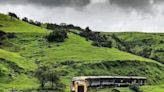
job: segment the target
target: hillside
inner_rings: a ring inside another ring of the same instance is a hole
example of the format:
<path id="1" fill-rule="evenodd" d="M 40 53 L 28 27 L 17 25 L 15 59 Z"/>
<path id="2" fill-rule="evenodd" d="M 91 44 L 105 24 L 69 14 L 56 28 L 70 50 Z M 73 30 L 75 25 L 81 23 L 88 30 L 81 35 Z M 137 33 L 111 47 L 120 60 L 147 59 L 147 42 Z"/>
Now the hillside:
<path id="1" fill-rule="evenodd" d="M 25 22 L 18 20 L 14 18 L 12 18 L 9 16 L 3 15 L 5 14 L 0 14 L 0 30 L 5 30 L 5 32 L 18 32 L 16 33 L 21 32 L 31 32 L 42 33 L 46 32 L 46 29 L 41 28 L 36 26 L 33 26 Z"/>
<path id="2" fill-rule="evenodd" d="M 65 91 L 68 92 L 69 90 L 71 78 L 75 76 L 84 75 L 118 75 L 144 76 L 148 78 L 148 84 L 158 85 L 159 84 L 164 84 L 164 65 L 154 60 L 145 58 L 119 50 L 116 48 L 111 48 L 97 47 L 91 45 L 92 41 L 88 41 L 84 38 L 80 36 L 70 32 L 68 32 L 68 37 L 65 41 L 61 43 L 49 42 L 44 37 L 49 33 L 48 30 L 32 25 L 16 19 L 12 19 L 8 16 L 0 14 L 0 26 L 1 24 L 0 30 L 7 33 L 14 33 L 15 38 L 10 38 L 6 37 L 0 40 L 1 43 L 0 48 L 0 60 L 1 60 L 0 64 L 2 73 L 0 71 L 0 78 L 5 81 L 0 81 L 0 90 L 8 89 L 10 90 L 14 89 L 21 90 L 34 90 L 38 89 L 40 85 L 38 79 L 34 75 L 36 70 L 38 66 L 44 65 L 49 67 L 58 72 L 59 77 L 61 82 L 66 86 Z M 144 86 L 146 87 L 142 89 L 146 91 L 148 86 Z M 10 64 L 15 65 L 13 68 Z M 120 91 L 123 92 L 125 91 Z"/>
<path id="3" fill-rule="evenodd" d="M 37 79 L 35 78 L 29 78 L 31 77 L 25 74 L 27 74 L 31 72 L 32 71 L 36 71 L 34 70 L 38 67 L 37 66 L 33 61 L 28 61 L 23 57 L 22 57 L 17 53 L 15 53 L 7 51 L 0 49 L 0 72 L 1 70 L 0 75 L 1 79 L 0 80 L 1 81 L 0 84 L 0 90 L 15 89 L 19 88 L 20 89 L 30 88 L 37 87 L 35 86 L 31 86 L 33 83 L 33 81 L 37 82 Z M 37 86 L 38 87 L 38 84 Z"/>
<path id="4" fill-rule="evenodd" d="M 101 33 L 105 35 L 110 39 L 113 39 L 113 46 L 115 47 L 126 51 L 137 55 L 149 58 L 156 60 L 162 63 L 164 63 L 164 34 L 162 33 L 140 33 L 134 32 L 128 33 L 124 32 L 126 33 Z M 115 37 L 113 38 L 113 34 Z M 120 45 L 121 47 L 121 48 L 119 47 Z M 119 43 L 118 41 L 119 39 Z"/>

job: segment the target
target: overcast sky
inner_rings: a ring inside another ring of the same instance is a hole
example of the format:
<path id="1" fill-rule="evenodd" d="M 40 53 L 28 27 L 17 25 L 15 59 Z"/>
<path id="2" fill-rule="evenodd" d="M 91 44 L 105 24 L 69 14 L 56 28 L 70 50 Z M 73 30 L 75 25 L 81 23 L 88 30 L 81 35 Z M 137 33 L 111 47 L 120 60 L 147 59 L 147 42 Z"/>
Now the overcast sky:
<path id="1" fill-rule="evenodd" d="M 15 13 L 22 18 L 23 17 L 27 17 L 31 19 L 36 20 L 43 22 L 48 22 L 59 23 L 57 24 L 63 23 L 72 24 L 80 26 L 84 28 L 88 26 L 93 30 L 97 31 L 114 32 L 130 31 L 151 32 L 163 32 L 164 34 L 164 0 L 0 0 L 0 12 L 2 13 L 13 12 Z"/>

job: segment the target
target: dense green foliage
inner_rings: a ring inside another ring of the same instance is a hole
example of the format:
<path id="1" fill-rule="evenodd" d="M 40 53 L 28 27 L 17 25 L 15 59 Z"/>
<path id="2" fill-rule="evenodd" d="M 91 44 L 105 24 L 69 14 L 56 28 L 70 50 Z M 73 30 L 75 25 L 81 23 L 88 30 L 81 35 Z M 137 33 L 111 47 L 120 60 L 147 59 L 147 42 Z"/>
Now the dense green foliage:
<path id="1" fill-rule="evenodd" d="M 43 24 L 41 22 L 30 20 L 26 17 L 25 17 L 21 20 L 23 21 L 33 25 L 41 27 L 40 26 Z"/>
<path id="2" fill-rule="evenodd" d="M 40 66 L 36 71 L 35 76 L 39 79 L 41 86 L 41 90 L 57 90 L 61 92 L 64 91 L 65 87 L 64 84 L 61 83 L 59 77 L 59 73 L 55 70 L 54 69 L 49 67 L 50 66 Z"/>
<path id="3" fill-rule="evenodd" d="M 68 25 L 64 23 L 61 24 L 61 25 L 50 23 L 46 23 L 45 25 L 47 26 L 45 28 L 52 30 L 57 29 L 65 28 L 66 29 L 70 29 L 83 30 L 81 27 L 72 25 L 73 24 L 68 24 Z"/>
<path id="4" fill-rule="evenodd" d="M 93 41 L 92 45 L 100 47 L 102 46 L 103 47 L 107 47 L 111 48 L 111 44 L 112 44 L 110 40 L 107 40 L 107 37 L 104 35 L 100 35 L 100 33 L 98 32 L 92 32 L 89 28 L 88 26 L 87 28 L 79 33 L 79 35 L 84 37 L 88 40 L 92 40 Z"/>
<path id="5" fill-rule="evenodd" d="M 66 38 L 68 38 L 66 30 L 63 28 L 59 29 L 56 29 L 53 31 L 48 35 L 46 37 L 49 42 L 64 42 Z"/>
<path id="6" fill-rule="evenodd" d="M 99 32 L 98 34 L 93 32 L 93 40 L 91 39 L 85 40 L 87 39 L 71 32 L 67 32 L 68 39 L 65 39 L 65 41 L 60 43 L 54 42 L 48 42 L 45 36 L 49 35 L 51 31 L 44 29 L 16 19 L 13 20 L 8 16 L 0 14 L 0 31 L 1 29 L 0 35 L 3 35 L 3 39 L 0 40 L 3 44 L 0 45 L 0 87 L 0 91 L 8 90 L 12 91 L 17 90 L 22 90 L 28 92 L 32 90 L 39 90 L 43 89 L 47 91 L 48 90 L 53 90 L 61 92 L 61 91 L 70 92 L 70 82 L 73 76 L 88 75 L 120 75 L 127 76 L 131 75 L 136 76 L 144 76 L 148 78 L 147 84 L 154 84 L 151 86 L 144 86 L 140 88 L 145 92 L 150 92 L 149 88 L 154 92 L 163 92 L 164 76 L 164 65 L 157 61 L 142 57 L 129 53 L 114 48 L 118 46 L 114 40 L 108 36 L 102 36 Z M 102 41 L 102 39 L 112 41 L 113 48 L 107 48 L 94 46 L 92 44 L 97 38 Z M 121 92 L 133 92 L 128 88 L 117 88 Z M 106 89 L 98 90 L 92 92 L 111 92 L 113 89 Z M 51 30 L 56 30 L 64 27 L 62 26 L 59 28 L 54 27 L 54 29 L 48 28 Z M 15 36 L 12 39 L 6 35 L 11 34 Z M 116 35 L 119 39 L 124 37 Z M 136 39 L 130 40 L 132 41 Z"/>
<path id="7" fill-rule="evenodd" d="M 129 89 L 133 90 L 135 92 L 142 92 L 139 85 L 135 84 L 131 85 L 130 85 Z"/>

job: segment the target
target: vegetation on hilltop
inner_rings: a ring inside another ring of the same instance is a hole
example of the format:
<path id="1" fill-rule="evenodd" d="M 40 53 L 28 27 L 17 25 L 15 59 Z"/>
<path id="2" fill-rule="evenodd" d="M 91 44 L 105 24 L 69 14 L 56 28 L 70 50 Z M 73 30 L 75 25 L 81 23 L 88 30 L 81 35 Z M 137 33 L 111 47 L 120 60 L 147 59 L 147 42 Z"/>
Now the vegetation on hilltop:
<path id="1" fill-rule="evenodd" d="M 15 19 L 13 18 L 19 19 L 19 17 L 14 13 L 10 12 L 9 11 L 8 16 L 10 16 L 13 21 Z"/>
<path id="2" fill-rule="evenodd" d="M 92 45 L 100 47 L 103 46 L 101 47 L 106 47 L 111 48 L 112 46 L 111 47 L 112 42 L 110 40 L 109 41 L 105 35 L 101 35 L 100 32 L 92 32 L 89 28 L 88 26 L 85 30 L 81 31 L 79 35 L 86 38 L 86 40 L 92 40 L 92 42 L 93 40 Z"/>
<path id="3" fill-rule="evenodd" d="M 103 33 L 98 32 L 94 32 L 91 30 L 87 28 L 84 30 L 69 29 L 72 31 L 72 32 L 80 35 L 88 39 L 93 41 L 93 45 L 96 46 L 109 47 L 114 47 L 120 50 L 127 52 L 144 57 L 152 59 L 161 62 L 159 63 L 164 63 L 164 34 L 162 33 L 137 33 L 133 32 L 129 33 L 111 33 L 101 32 Z"/>

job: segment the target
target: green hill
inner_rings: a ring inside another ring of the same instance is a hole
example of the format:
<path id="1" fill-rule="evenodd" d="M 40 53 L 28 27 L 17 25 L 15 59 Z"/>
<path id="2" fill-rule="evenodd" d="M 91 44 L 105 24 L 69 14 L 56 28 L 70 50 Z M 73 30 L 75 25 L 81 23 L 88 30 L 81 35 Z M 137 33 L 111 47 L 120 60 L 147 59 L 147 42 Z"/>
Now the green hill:
<path id="1" fill-rule="evenodd" d="M 0 81 L 1 81 L 0 84 L 0 90 L 5 91 L 3 90 L 11 89 L 9 90 L 13 89 L 17 89 L 32 88 L 37 86 L 37 87 L 39 86 L 35 83 L 33 83 L 33 81 L 37 82 L 37 79 L 35 78 L 29 78 L 31 77 L 25 74 L 27 74 L 31 72 L 32 71 L 36 71 L 34 70 L 38 67 L 37 66 L 33 61 L 28 61 L 23 57 L 22 57 L 17 53 L 15 53 L 7 51 L 0 49 L 0 78 L 1 76 Z M 32 86 L 30 85 L 35 84 L 37 85 Z"/>
<path id="2" fill-rule="evenodd" d="M 132 54 L 119 50 L 115 48 L 108 48 L 92 46 L 90 41 L 88 41 L 84 38 L 70 32 L 68 32 L 68 37 L 65 41 L 61 43 L 49 42 L 44 37 L 49 33 L 46 29 L 34 26 L 16 19 L 12 19 L 5 15 L 0 14 L 0 26 L 1 24 L 0 30 L 1 30 L 7 33 L 14 33 L 15 37 L 13 38 L 6 38 L 0 39 L 1 44 L 0 47 L 0 60 L 4 62 L 0 62 L 0 78 L 5 81 L 0 81 L 0 90 L 9 89 L 9 90 L 16 89 L 21 90 L 36 89 L 39 87 L 39 83 L 36 77 L 33 76 L 36 70 L 37 66 L 45 65 L 59 72 L 59 77 L 61 81 L 66 87 L 66 91 L 68 92 L 69 90 L 71 78 L 75 76 L 86 75 L 122 75 L 126 76 L 130 75 L 137 76 L 144 76 L 148 78 L 148 84 L 153 84 L 155 85 L 164 83 L 164 65 L 154 60 L 149 59 Z M 147 86 L 145 86 L 144 90 L 147 90 Z M 10 65 L 15 65 L 13 66 Z M 120 91 L 123 92 L 125 91 Z"/>
<path id="3" fill-rule="evenodd" d="M 4 30 L 6 32 L 31 32 L 42 33 L 46 32 L 46 30 L 42 28 L 35 26 L 33 26 L 27 23 L 14 18 L 12 18 L 9 16 L 3 15 L 5 14 L 0 14 L 0 30 Z"/>
<path id="4" fill-rule="evenodd" d="M 0 58 L 4 60 L 9 61 L 9 63 L 12 62 L 10 63 L 15 63 L 17 65 L 21 68 L 27 70 L 35 70 L 37 66 L 36 65 L 35 63 L 31 61 L 31 62 L 26 60 L 24 57 L 22 57 L 17 53 L 10 52 L 0 49 L 0 54 L 1 52 Z"/>
<path id="5" fill-rule="evenodd" d="M 128 33 L 124 32 L 126 33 L 101 33 L 104 34 L 110 39 L 113 39 L 113 43 L 115 43 L 113 45 L 117 48 L 128 51 L 128 52 L 141 56 L 153 59 L 158 61 L 162 63 L 164 63 L 164 34 L 162 33 L 140 33 L 134 32 Z M 113 38 L 113 35 L 115 35 L 115 38 Z M 119 40 L 121 42 L 119 42 L 115 40 Z M 121 46 L 122 48 L 118 47 Z"/>

